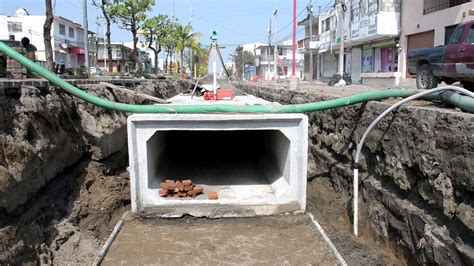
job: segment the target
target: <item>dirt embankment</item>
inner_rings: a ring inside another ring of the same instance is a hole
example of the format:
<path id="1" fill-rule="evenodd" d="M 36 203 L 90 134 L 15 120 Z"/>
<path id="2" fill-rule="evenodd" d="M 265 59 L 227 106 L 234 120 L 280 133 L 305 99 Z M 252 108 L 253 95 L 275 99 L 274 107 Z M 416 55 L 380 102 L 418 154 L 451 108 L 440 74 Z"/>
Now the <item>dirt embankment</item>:
<path id="1" fill-rule="evenodd" d="M 124 172 L 128 162 L 126 148 L 126 114 L 97 107 L 75 98 L 54 87 L 37 88 L 33 87 L 0 89 L 0 264 L 39 263 L 71 264 L 91 263 L 99 247 L 130 201 L 128 175 Z M 140 92 L 163 98 L 168 98 L 190 87 L 189 83 L 165 81 L 149 81 L 132 88 Z M 97 85 L 91 85 L 86 89 L 92 93 L 111 100 L 132 103 L 145 103 L 145 100 Z"/>
<path id="2" fill-rule="evenodd" d="M 372 238 L 379 247 L 386 247 L 407 263 L 420 264 L 463 264 L 470 265 L 474 264 L 474 203 L 473 199 L 474 185 L 474 115 L 424 102 L 418 102 L 402 108 L 387 117 L 375 127 L 366 141 L 361 160 L 360 201 L 361 214 L 359 223 L 362 231 L 362 241 Z M 390 105 L 385 102 L 370 102 L 370 103 L 309 114 L 310 125 L 309 134 L 310 141 L 308 167 L 310 180 L 318 180 L 324 177 L 329 177 L 332 191 L 346 202 L 344 208 L 348 218 L 352 216 L 352 170 L 351 166 L 357 143 L 364 131 L 373 120 Z M 241 82 L 238 87 L 244 91 L 270 101 L 277 101 L 285 104 L 311 102 L 332 99 L 338 95 L 356 94 L 350 88 L 342 89 L 325 87 L 295 91 L 290 91 L 281 87 L 265 87 Z M 313 197 L 309 191 L 308 198 Z"/>

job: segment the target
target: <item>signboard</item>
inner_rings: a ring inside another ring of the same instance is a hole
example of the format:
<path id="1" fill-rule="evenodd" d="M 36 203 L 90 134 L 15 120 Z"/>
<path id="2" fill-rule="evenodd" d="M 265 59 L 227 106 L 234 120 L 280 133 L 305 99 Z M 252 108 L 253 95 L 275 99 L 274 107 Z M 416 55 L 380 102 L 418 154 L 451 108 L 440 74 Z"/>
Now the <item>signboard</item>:
<path id="1" fill-rule="evenodd" d="M 328 42 L 321 44 L 321 45 L 319 49 L 319 53 L 323 53 L 329 50 L 331 43 L 329 42 Z"/>

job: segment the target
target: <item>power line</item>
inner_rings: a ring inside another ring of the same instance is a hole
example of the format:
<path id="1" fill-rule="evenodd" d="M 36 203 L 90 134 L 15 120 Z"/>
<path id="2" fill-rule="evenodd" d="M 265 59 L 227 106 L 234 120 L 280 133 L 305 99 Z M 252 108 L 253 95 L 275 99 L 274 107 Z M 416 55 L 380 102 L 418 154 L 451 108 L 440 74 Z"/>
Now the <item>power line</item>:
<path id="1" fill-rule="evenodd" d="M 205 21 L 209 23 L 222 29 L 224 29 L 232 32 L 233 33 L 237 33 L 237 34 L 253 38 L 257 37 L 255 36 L 257 35 L 252 35 L 236 31 L 237 30 L 224 26 L 220 25 L 216 23 L 198 15 L 194 13 L 197 19 L 200 19 Z M 259 36 L 258 38 L 260 38 Z"/>

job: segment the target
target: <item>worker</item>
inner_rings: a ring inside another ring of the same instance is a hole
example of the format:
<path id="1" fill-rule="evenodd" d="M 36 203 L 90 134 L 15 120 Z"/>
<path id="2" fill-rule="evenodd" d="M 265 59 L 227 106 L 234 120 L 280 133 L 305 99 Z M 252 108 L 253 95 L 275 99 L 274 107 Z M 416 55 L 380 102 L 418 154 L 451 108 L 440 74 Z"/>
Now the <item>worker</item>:
<path id="1" fill-rule="evenodd" d="M 24 36 L 21 40 L 21 42 L 25 50 L 25 54 L 27 58 L 33 61 L 37 60 L 36 59 L 35 53 L 37 50 L 37 48 L 33 45 L 30 42 L 29 38 L 25 37 Z"/>
<path id="2" fill-rule="evenodd" d="M 24 48 L 25 52 L 25 56 L 32 61 L 35 62 L 36 60 L 35 51 L 36 53 L 37 49 L 34 45 L 33 46 L 30 42 L 29 38 L 25 37 L 24 36 L 21 40 L 21 42 Z M 36 76 L 29 70 L 28 69 L 26 74 L 27 78 L 33 78 Z"/>

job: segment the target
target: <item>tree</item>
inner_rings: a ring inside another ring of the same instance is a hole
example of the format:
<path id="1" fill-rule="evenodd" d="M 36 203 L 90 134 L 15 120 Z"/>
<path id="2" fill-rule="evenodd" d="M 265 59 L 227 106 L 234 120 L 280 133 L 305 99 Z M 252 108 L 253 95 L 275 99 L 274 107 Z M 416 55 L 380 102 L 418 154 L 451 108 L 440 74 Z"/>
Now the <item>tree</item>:
<path id="1" fill-rule="evenodd" d="M 108 71 L 112 71 L 113 64 L 112 63 L 112 56 L 111 35 L 111 19 L 108 10 L 108 6 L 110 6 L 110 4 L 109 0 L 97 0 L 93 0 L 93 4 L 101 9 L 103 15 L 106 21 L 106 46 L 108 61 L 108 67 L 107 65 Z M 98 2 L 100 1 L 100 5 Z"/>
<path id="2" fill-rule="evenodd" d="M 52 71 L 54 70 L 53 51 L 51 41 L 51 28 L 53 21 L 53 16 L 52 1 L 50 0 L 45 0 L 46 12 L 46 18 L 45 22 L 43 26 L 43 35 L 45 48 L 46 62 L 46 66 L 48 70 Z"/>
<path id="3" fill-rule="evenodd" d="M 133 48 L 130 57 L 140 69 L 141 68 L 141 64 L 137 47 L 138 39 L 138 31 L 141 25 L 146 19 L 146 13 L 151 10 L 155 2 L 154 0 L 123 0 L 121 1 L 115 1 L 107 10 L 110 16 L 114 22 L 118 24 L 120 28 L 130 31 L 132 34 L 133 44 Z"/>
<path id="4" fill-rule="evenodd" d="M 155 69 L 155 73 L 158 73 L 158 55 L 162 49 L 162 45 L 164 45 L 166 36 L 170 34 L 170 29 L 169 24 L 171 23 L 169 17 L 165 15 L 160 15 L 153 17 L 146 20 L 141 27 L 144 32 L 143 34 L 146 40 L 149 49 L 151 49 L 154 53 Z"/>
<path id="5" fill-rule="evenodd" d="M 241 78 L 243 73 L 242 71 L 244 66 L 246 65 L 250 66 L 254 66 L 255 64 L 255 55 L 252 53 L 248 51 L 243 51 L 243 54 L 242 52 L 242 48 L 241 50 L 235 51 L 233 55 L 232 54 L 232 59 L 235 63 L 236 71 L 238 79 L 239 78 Z"/>
<path id="6" fill-rule="evenodd" d="M 165 30 L 166 34 L 164 36 L 160 41 L 160 42 L 165 49 L 166 54 L 165 65 L 165 71 L 166 73 L 168 69 L 171 73 L 171 67 L 169 67 L 169 62 L 171 62 L 171 57 L 175 50 L 176 46 L 176 38 L 175 36 L 176 32 L 176 28 L 178 24 L 177 21 L 170 20 L 172 21 L 166 25 Z"/>
<path id="7" fill-rule="evenodd" d="M 184 50 L 187 46 L 198 52 L 201 52 L 198 39 L 200 35 L 200 33 L 196 32 L 192 32 L 192 28 L 190 23 L 184 26 L 178 24 L 175 30 L 176 45 L 176 49 L 180 54 L 180 60 L 182 67 L 184 64 Z"/>

